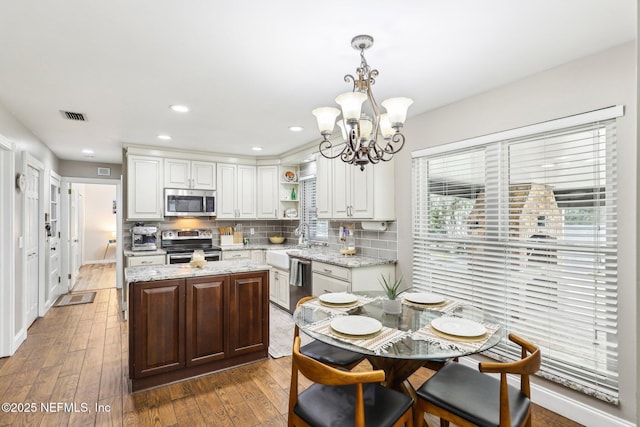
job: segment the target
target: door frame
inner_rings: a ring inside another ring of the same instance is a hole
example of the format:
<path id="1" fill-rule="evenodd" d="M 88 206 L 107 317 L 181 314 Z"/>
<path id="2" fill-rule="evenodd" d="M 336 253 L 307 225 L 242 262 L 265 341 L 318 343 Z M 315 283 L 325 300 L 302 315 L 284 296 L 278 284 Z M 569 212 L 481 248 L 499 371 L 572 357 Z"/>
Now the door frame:
<path id="1" fill-rule="evenodd" d="M 122 177 L 116 180 L 112 179 L 74 177 L 62 177 L 60 181 L 61 185 L 61 198 L 60 202 L 61 206 L 61 238 L 60 242 L 61 252 L 61 293 L 68 293 L 72 285 L 69 278 L 70 270 L 70 248 L 69 244 L 70 232 L 69 192 L 68 191 L 72 184 L 91 184 L 112 185 L 116 185 L 116 289 L 122 289 L 123 285 L 123 242 L 122 187 Z"/>
<path id="2" fill-rule="evenodd" d="M 14 215 L 16 194 L 15 189 L 15 145 L 9 140 L 0 134 L 0 198 L 3 202 L 0 206 L 0 235 L 8 237 L 0 243 L 0 357 L 11 356 L 15 351 L 14 341 L 15 325 L 15 311 L 16 307 L 15 300 L 15 248 L 16 242 L 14 224 Z"/>

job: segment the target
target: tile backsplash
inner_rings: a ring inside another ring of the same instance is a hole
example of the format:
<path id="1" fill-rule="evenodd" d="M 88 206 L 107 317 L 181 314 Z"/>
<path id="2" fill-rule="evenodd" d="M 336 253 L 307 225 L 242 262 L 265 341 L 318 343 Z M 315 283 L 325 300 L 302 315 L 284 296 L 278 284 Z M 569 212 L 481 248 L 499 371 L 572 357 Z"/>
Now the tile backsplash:
<path id="1" fill-rule="evenodd" d="M 219 227 L 242 225 L 244 236 L 248 238 L 251 244 L 269 244 L 268 236 L 281 235 L 287 237 L 287 243 L 297 243 L 298 238 L 294 235 L 294 231 L 299 224 L 299 220 L 212 220 L 196 218 L 179 218 L 172 220 L 159 222 L 145 221 L 145 225 L 149 226 L 156 225 L 160 230 L 175 229 L 195 229 L 199 228 L 212 229 L 214 244 L 219 244 L 220 240 Z M 352 227 L 355 234 L 357 254 L 388 259 L 397 259 L 397 223 L 388 221 L 386 231 L 371 231 L 362 229 L 360 222 L 356 221 L 329 221 L 328 230 L 328 249 L 338 251 L 341 246 L 339 239 L 339 233 L 340 227 Z M 138 221 L 125 221 L 123 233 L 125 247 L 130 246 L 131 242 L 131 229 Z M 253 227 L 254 234 L 249 233 Z"/>

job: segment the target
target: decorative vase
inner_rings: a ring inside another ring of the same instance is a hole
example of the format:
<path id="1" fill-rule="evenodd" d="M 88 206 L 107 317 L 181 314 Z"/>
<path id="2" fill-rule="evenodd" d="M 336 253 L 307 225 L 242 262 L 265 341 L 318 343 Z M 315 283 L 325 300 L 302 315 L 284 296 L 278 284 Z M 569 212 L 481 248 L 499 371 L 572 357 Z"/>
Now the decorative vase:
<path id="1" fill-rule="evenodd" d="M 402 300 L 400 299 L 391 300 L 387 299 L 383 299 L 383 309 L 384 313 L 391 314 L 401 314 L 402 312 Z"/>

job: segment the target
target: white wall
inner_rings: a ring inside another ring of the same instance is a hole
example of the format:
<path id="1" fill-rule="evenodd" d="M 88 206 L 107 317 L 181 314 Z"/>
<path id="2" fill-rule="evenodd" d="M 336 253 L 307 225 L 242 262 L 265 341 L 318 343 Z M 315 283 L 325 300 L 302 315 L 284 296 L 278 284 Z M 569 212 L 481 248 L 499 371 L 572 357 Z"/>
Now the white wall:
<path id="1" fill-rule="evenodd" d="M 621 419 L 635 422 L 637 406 L 636 363 L 637 356 L 635 340 L 629 338 L 638 336 L 636 320 L 636 275 L 637 247 L 636 209 L 638 196 L 637 103 L 636 73 L 637 59 L 636 44 L 632 42 L 550 70 L 409 119 L 404 129 L 407 140 L 405 148 L 396 157 L 396 173 L 395 202 L 397 207 L 411 205 L 411 152 L 416 150 L 598 109 L 614 105 L 625 105 L 625 116 L 618 120 L 618 165 L 620 188 L 618 222 L 619 232 L 619 315 L 620 357 L 619 362 L 621 403 L 619 407 L 612 406 L 556 385 L 542 381 L 537 382 L 564 395 Z M 399 261 L 396 274 L 411 280 L 412 274 L 412 221 L 410 209 L 397 209 L 398 221 Z"/>
<path id="2" fill-rule="evenodd" d="M 0 295 L 12 295 L 13 301 L 12 314 L 13 322 L 6 322 L 6 316 L 0 316 L 0 327 L 4 331 L 0 336 L 11 336 L 11 355 L 26 338 L 27 330 L 26 319 L 24 310 L 25 288 L 22 267 L 24 259 L 24 252 L 19 243 L 19 238 L 24 235 L 23 226 L 23 194 L 14 190 L 14 214 L 13 233 L 11 239 L 0 239 L 0 244 L 5 245 L 5 251 L 13 254 L 15 261 L 15 281 L 11 283 L 4 282 L 0 284 Z M 44 164 L 45 171 L 41 174 L 48 183 L 50 171 L 57 172 L 59 160 L 52 151 L 15 118 L 4 106 L 0 105 L 0 134 L 14 144 L 15 172 L 25 172 L 23 166 L 23 153 L 27 153 Z M 47 201 L 49 197 L 48 192 L 49 188 L 48 184 L 44 186 L 44 192 L 39 196 Z M 12 287 L 9 293 L 8 287 Z"/>
<path id="3" fill-rule="evenodd" d="M 116 231 L 116 216 L 112 209 L 114 200 L 116 199 L 116 185 L 84 184 L 84 231 L 83 258 L 83 263 L 88 263 L 103 262 L 106 248 L 108 242 L 112 237 L 111 233 Z M 111 262 L 115 262 L 115 244 L 111 244 L 107 253 L 106 260 Z"/>

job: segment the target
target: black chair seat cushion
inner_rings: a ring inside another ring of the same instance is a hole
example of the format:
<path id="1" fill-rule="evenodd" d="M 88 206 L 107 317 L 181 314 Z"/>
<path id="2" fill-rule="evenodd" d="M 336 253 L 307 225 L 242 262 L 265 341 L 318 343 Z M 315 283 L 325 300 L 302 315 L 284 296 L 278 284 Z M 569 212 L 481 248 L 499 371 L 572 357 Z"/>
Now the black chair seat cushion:
<path id="1" fill-rule="evenodd" d="M 305 355 L 313 359 L 317 360 L 326 364 L 330 364 L 336 366 L 349 366 L 363 359 L 363 355 L 358 353 L 346 350 L 315 340 L 301 347 L 300 352 Z"/>
<path id="2" fill-rule="evenodd" d="M 482 427 L 499 426 L 500 396 L 500 380 L 490 375 L 485 374 L 459 363 L 452 363 L 445 366 L 421 386 L 417 391 L 417 396 L 467 420 Z M 513 426 L 520 426 L 526 417 L 531 401 L 517 388 L 509 386 L 509 394 L 510 414 Z"/>
<path id="3" fill-rule="evenodd" d="M 343 426 L 353 426 L 355 421 L 356 385 L 336 386 L 328 386 L 320 384 L 313 384 L 299 395 L 298 403 L 294 409 L 295 413 L 311 425 L 319 427 L 328 426 L 336 427 Z M 413 405 L 413 399 L 403 393 L 374 384 L 363 384 L 365 412 L 365 422 L 368 427 L 374 427 L 391 426 Z"/>

